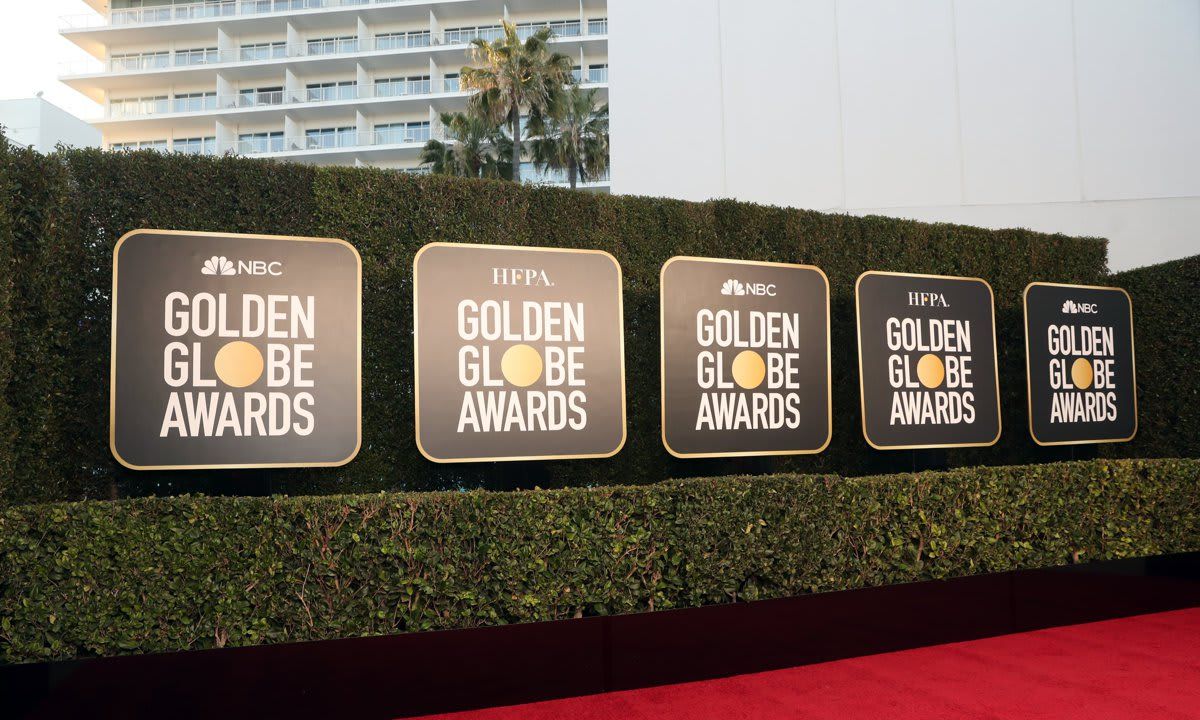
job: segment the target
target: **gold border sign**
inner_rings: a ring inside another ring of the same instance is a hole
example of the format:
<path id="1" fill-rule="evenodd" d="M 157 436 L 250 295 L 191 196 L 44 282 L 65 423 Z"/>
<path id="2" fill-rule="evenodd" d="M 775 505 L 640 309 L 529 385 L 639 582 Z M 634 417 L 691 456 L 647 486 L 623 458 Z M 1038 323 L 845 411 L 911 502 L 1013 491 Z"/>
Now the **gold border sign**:
<path id="1" fill-rule="evenodd" d="M 1032 282 L 1023 292 L 1026 361 L 1028 426 L 1031 437 L 1038 445 L 1047 446 L 1129 442 L 1137 435 L 1138 423 L 1135 347 L 1131 297 L 1123 288 L 1040 282 Z M 1036 345 L 1030 344 L 1035 332 L 1040 339 Z M 1039 382 L 1034 384 L 1036 364 Z"/>
<path id="2" fill-rule="evenodd" d="M 124 466 L 136 470 L 326 467 L 350 463 L 361 447 L 361 259 L 356 249 L 342 239 L 140 229 L 121 236 L 113 249 L 109 441 L 112 454 Z"/>
<path id="3" fill-rule="evenodd" d="M 413 260 L 414 353 L 416 444 L 425 458 L 438 463 L 603 458 L 617 454 L 626 441 L 626 418 L 622 273 L 616 258 L 604 251 L 434 242 L 423 247 Z"/>
<path id="4" fill-rule="evenodd" d="M 875 271 L 861 273 L 856 283 L 856 315 L 863 436 L 872 447 L 881 450 L 994 446 L 1002 433 L 993 289 L 981 278 Z"/>
<path id="5" fill-rule="evenodd" d="M 824 450 L 832 438 L 832 414 L 829 283 L 822 269 L 809 265 L 729 259 L 680 256 L 669 259 L 660 270 L 660 358 L 662 443 L 674 457 L 688 458 L 815 454 Z"/>

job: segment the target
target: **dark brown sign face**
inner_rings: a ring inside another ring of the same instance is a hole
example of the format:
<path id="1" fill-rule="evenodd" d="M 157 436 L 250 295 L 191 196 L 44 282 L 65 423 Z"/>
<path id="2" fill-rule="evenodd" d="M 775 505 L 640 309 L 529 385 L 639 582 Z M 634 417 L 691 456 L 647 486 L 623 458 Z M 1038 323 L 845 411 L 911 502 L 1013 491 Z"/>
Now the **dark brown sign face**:
<path id="1" fill-rule="evenodd" d="M 1129 441 L 1137 431 L 1137 410 L 1131 301 L 1127 293 L 1119 288 L 1033 283 L 1024 290 L 1030 431 L 1037 444 L 1052 445 Z"/>
<path id="2" fill-rule="evenodd" d="M 992 288 L 982 279 L 878 272 L 872 271 L 859 276 L 856 290 L 860 375 L 864 437 L 876 449 L 983 446 L 995 444 L 1001 431 Z"/>
<path id="3" fill-rule="evenodd" d="M 358 451 L 360 435 L 360 330 L 361 264 L 357 251 L 345 241 L 329 239 L 138 230 L 125 235 L 114 249 L 110 445 L 115 458 L 131 469 L 159 469 L 327 466 L 348 463 Z"/>
<path id="4" fill-rule="evenodd" d="M 613 256 L 599 251 L 435 243 L 423 247 L 414 260 L 414 289 L 417 443 L 424 456 L 436 462 L 451 462 L 608 457 L 619 451 L 626 439 L 621 270 Z"/>
<path id="5" fill-rule="evenodd" d="M 816 453 L 827 447 L 831 436 L 831 413 L 828 280 L 819 268 L 801 265 L 685 257 L 676 257 L 665 263 L 660 274 L 663 442 L 669 452 L 679 457 L 702 457 Z"/>

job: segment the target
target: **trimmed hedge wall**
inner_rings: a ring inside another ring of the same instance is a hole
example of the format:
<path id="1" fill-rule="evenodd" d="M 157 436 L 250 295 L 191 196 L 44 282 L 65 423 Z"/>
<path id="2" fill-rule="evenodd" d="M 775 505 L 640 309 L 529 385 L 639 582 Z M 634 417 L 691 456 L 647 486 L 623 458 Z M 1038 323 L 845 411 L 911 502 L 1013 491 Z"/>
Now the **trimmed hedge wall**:
<path id="1" fill-rule="evenodd" d="M 45 156 L 0 145 L 0 178 L 7 214 L 0 214 L 0 260 L 9 267 L 0 290 L 0 445 L 0 504 L 158 493 L 321 493 L 402 489 L 540 487 L 655 482 L 665 477 L 775 471 L 863 473 L 913 469 L 914 454 L 875 452 L 861 440 L 853 316 L 853 281 L 866 269 L 981 276 L 990 281 L 996 294 L 1004 434 L 995 448 L 950 451 L 943 460 L 952 465 L 1012 463 L 1071 457 L 1038 449 L 1026 434 L 1021 292 L 1029 279 L 1095 284 L 1107 273 L 1104 240 L 784 209 L 727 201 L 697 203 L 637 197 L 618 197 L 501 182 L 413 176 L 391 171 L 303 166 L 228 157 L 70 151 Z M 353 463 L 337 469 L 211 473 L 131 473 L 116 465 L 107 448 L 111 247 L 123 233 L 139 227 L 342 237 L 358 247 L 364 262 L 363 450 Z M 420 246 L 433 241 L 602 248 L 614 254 L 624 268 L 629 442 L 613 460 L 443 466 L 426 462 L 415 449 L 412 414 L 411 261 Z M 678 254 L 810 263 L 824 268 L 833 286 L 834 441 L 822 455 L 772 459 L 676 461 L 659 442 L 658 275 L 662 262 Z"/>
<path id="2" fill-rule="evenodd" d="M 1125 460 L 982 468 L 852 479 L 788 475 L 672 481 L 646 486 L 507 493 L 423 493 L 293 498 L 226 498 L 193 496 L 15 507 L 0 511 L 0 660 L 11 662 L 258 644 L 512 623 L 675 608 L 1200 549 L 1200 460 Z"/>
<path id="3" fill-rule="evenodd" d="M 1196 302 L 1200 287 L 1200 255 L 1119 273 L 1111 277 L 1112 284 L 1125 288 L 1133 298 L 1135 358 L 1138 381 L 1139 431 L 1131 443 L 1103 446 L 1103 453 L 1109 457 L 1200 456 L 1200 374 L 1195 367 L 1200 355 L 1200 305 Z"/>

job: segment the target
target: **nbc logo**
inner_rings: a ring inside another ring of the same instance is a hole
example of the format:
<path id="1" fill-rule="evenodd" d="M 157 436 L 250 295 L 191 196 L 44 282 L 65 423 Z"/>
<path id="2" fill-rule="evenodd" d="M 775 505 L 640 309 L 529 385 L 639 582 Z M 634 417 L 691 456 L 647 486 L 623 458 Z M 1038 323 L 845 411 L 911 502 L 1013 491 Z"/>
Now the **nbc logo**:
<path id="1" fill-rule="evenodd" d="M 205 275 L 235 275 L 236 271 L 233 263 L 224 256 L 213 256 L 204 262 L 201 273 Z"/>
<path id="2" fill-rule="evenodd" d="M 747 295 L 762 296 L 770 296 L 774 297 L 776 294 L 776 285 L 773 283 L 744 283 L 732 278 L 725 281 L 721 289 L 721 294 L 729 296 L 743 296 Z"/>
<path id="3" fill-rule="evenodd" d="M 1060 311 L 1064 314 L 1094 314 L 1098 312 L 1096 304 L 1082 303 L 1077 303 L 1072 300 L 1065 300 Z"/>
<path id="4" fill-rule="evenodd" d="M 723 283 L 721 290 L 721 295 L 732 295 L 741 296 L 746 294 L 746 289 L 743 283 L 734 279 L 728 279 Z"/>

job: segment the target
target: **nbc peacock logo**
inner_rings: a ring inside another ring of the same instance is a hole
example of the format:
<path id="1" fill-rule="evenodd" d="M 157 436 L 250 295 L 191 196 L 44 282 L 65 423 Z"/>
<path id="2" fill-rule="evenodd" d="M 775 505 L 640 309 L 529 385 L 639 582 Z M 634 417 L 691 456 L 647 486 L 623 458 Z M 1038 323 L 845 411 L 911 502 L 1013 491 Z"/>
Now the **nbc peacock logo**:
<path id="1" fill-rule="evenodd" d="M 745 284 L 735 279 L 730 278 L 723 283 L 720 294 L 728 296 L 742 296 L 746 294 L 746 289 Z"/>
<path id="2" fill-rule="evenodd" d="M 213 256 L 203 263 L 201 273 L 205 275 L 221 275 L 226 276 L 237 274 L 233 262 L 224 256 Z"/>

